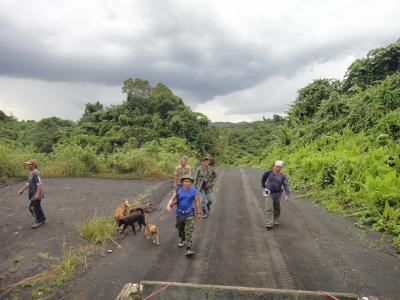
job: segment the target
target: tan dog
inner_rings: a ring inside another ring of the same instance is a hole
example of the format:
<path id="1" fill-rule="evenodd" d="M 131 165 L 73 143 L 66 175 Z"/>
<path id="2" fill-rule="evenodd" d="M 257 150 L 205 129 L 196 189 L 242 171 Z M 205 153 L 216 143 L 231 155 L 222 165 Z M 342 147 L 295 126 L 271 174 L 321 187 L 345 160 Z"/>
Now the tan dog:
<path id="1" fill-rule="evenodd" d="M 115 219 L 118 220 L 119 220 L 128 214 L 129 210 L 129 205 L 128 201 L 125 201 L 125 202 L 119 205 L 115 210 Z"/>
<path id="2" fill-rule="evenodd" d="M 145 220 L 146 228 L 145 226 L 144 236 L 146 239 L 150 239 L 150 237 L 152 237 L 152 241 L 157 245 L 159 245 L 159 232 L 157 226 L 154 224 L 152 224 L 148 223 L 148 214 L 145 214 Z"/>

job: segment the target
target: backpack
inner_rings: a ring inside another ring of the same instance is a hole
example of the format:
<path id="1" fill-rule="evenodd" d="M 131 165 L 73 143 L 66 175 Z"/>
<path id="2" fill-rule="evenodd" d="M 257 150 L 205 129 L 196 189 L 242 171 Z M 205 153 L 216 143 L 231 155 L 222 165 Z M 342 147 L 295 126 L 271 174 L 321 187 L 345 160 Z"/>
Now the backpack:
<path id="1" fill-rule="evenodd" d="M 272 171 L 272 169 L 267 169 L 269 170 L 265 171 L 262 177 L 261 182 L 262 187 L 265 188 L 265 184 L 268 178 Z"/>

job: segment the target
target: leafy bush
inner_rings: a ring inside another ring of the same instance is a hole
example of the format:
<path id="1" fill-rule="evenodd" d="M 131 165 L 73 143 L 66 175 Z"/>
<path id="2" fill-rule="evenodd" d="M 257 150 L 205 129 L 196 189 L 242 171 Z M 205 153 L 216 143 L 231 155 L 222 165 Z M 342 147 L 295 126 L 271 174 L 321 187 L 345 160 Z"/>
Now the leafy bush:
<path id="1" fill-rule="evenodd" d="M 49 159 L 51 160 L 51 164 L 46 165 L 42 170 L 45 175 L 52 176 L 84 176 L 93 173 L 97 173 L 103 169 L 102 165 L 104 161 L 101 155 L 97 155 L 93 147 L 90 146 L 83 148 L 75 144 L 56 144 L 53 149 L 53 153 L 49 154 Z"/>

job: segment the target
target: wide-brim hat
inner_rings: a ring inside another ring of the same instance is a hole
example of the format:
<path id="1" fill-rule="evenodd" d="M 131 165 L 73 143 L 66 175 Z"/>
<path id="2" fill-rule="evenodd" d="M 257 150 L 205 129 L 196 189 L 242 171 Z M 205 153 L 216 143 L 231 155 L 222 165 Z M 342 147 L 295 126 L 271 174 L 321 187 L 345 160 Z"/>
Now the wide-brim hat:
<path id="1" fill-rule="evenodd" d="M 181 181 L 181 183 L 185 180 L 190 180 L 193 184 L 194 180 L 191 176 L 186 176 L 188 175 L 184 176 L 183 176 L 180 181 Z"/>

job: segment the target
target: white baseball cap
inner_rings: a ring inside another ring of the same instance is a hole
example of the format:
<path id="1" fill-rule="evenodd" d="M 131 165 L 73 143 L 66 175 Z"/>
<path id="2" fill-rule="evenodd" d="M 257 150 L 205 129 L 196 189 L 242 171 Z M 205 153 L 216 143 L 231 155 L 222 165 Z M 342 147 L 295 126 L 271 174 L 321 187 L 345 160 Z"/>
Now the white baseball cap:
<path id="1" fill-rule="evenodd" d="M 282 167 L 283 165 L 283 161 L 282 160 L 279 160 L 275 161 L 274 165 L 277 166 Z"/>

